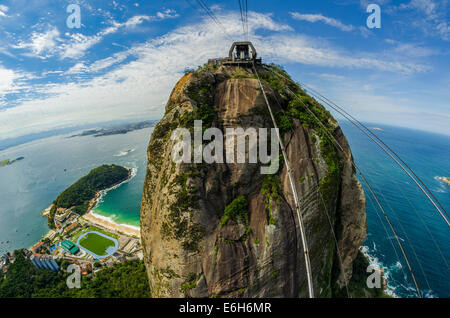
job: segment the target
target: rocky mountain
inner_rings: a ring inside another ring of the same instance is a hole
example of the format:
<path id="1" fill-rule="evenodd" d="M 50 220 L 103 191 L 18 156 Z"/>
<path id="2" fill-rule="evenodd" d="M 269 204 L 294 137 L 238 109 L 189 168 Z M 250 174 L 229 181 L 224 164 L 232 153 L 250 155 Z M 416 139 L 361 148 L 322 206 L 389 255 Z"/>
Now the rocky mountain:
<path id="1" fill-rule="evenodd" d="M 282 156 L 277 173 L 266 175 L 260 173 L 260 163 L 173 163 L 171 153 L 176 141 L 170 138 L 173 130 L 182 127 L 192 130 L 195 119 L 203 119 L 203 128 L 216 127 L 225 132 L 226 128 L 273 127 L 263 95 L 253 70 L 229 66 L 206 65 L 181 77 L 172 91 L 163 118 L 154 129 L 148 148 L 148 164 L 141 209 L 141 230 L 145 261 L 153 297 L 307 297 L 307 283 L 303 250 L 291 187 Z M 327 111 L 297 85 L 285 78 L 279 77 L 269 70 L 281 73 L 288 78 L 288 74 L 274 65 L 258 66 L 258 72 L 277 121 L 296 185 L 307 236 L 316 297 L 329 297 L 341 295 L 346 285 L 353 286 L 354 261 L 367 234 L 364 193 L 352 166 L 351 150 L 338 124 Z M 332 134 L 344 148 L 344 152 L 337 151 L 328 137 L 328 133 Z M 326 131 L 305 108 L 309 107 L 325 126 Z M 294 98 L 289 89 L 299 97 Z"/>

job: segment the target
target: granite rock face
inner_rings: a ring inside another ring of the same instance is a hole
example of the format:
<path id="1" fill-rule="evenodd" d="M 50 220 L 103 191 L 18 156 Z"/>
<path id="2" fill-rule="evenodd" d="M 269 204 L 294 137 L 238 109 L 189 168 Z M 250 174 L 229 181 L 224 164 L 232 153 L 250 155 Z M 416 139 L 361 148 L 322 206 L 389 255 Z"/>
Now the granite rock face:
<path id="1" fill-rule="evenodd" d="M 283 158 L 275 175 L 261 175 L 259 163 L 174 163 L 171 159 L 171 152 L 177 140 L 170 140 L 173 130 L 180 127 L 192 129 L 194 119 L 203 119 L 203 128 L 216 127 L 225 132 L 226 128 L 273 127 L 258 81 L 250 70 L 222 67 L 205 67 L 182 77 L 173 89 L 166 107 L 165 115 L 153 131 L 148 149 L 148 164 L 141 208 L 141 230 L 145 261 L 153 297 L 307 297 L 307 284 L 302 245 L 292 192 Z M 355 175 L 350 148 L 337 122 L 318 104 L 298 87 L 261 68 L 259 72 L 270 103 L 276 115 L 296 186 L 305 225 L 312 267 L 316 297 L 332 297 L 334 288 L 342 288 L 352 275 L 352 264 L 367 233 L 364 192 Z M 313 121 L 303 107 L 310 107 L 325 124 L 327 132 Z M 338 140 L 344 151 L 338 151 L 324 139 L 329 132 Z M 295 92 L 304 103 L 298 105 L 285 87 Z"/>

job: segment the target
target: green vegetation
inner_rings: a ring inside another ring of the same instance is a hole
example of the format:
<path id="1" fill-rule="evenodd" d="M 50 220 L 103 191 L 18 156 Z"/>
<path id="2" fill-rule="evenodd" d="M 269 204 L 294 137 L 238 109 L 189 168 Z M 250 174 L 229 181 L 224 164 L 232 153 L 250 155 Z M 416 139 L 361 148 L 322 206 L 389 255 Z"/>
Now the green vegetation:
<path id="1" fill-rule="evenodd" d="M 194 124 L 194 120 L 202 120 L 202 129 L 204 130 L 211 127 L 216 117 L 217 110 L 214 107 L 213 89 L 213 85 L 209 83 L 207 79 L 199 74 L 200 78 L 196 82 L 192 82 L 186 89 L 187 95 L 197 104 L 194 108 L 193 112 L 188 112 L 181 116 L 180 121 L 180 126 L 187 128 L 192 128 Z"/>
<path id="2" fill-rule="evenodd" d="M 280 111 L 275 114 L 275 119 L 281 135 L 284 136 L 285 133 L 290 131 L 294 127 L 292 118 L 288 117 L 290 116 L 281 111 Z"/>
<path id="3" fill-rule="evenodd" d="M 25 258 L 21 250 L 15 251 L 16 259 L 14 263 L 9 265 L 8 270 L 5 276 L 0 275 L 0 298 L 9 298 L 22 297 L 26 298 L 37 297 L 53 298 L 62 297 L 66 297 L 75 298 L 80 297 L 84 298 L 103 297 L 137 298 L 150 297 L 150 291 L 145 267 L 142 261 L 135 260 L 131 261 L 127 261 L 102 270 L 97 273 L 93 277 L 89 275 L 82 277 L 81 288 L 67 289 L 66 280 L 69 274 L 62 271 L 56 272 L 45 270 L 37 269 L 29 260 Z"/>
<path id="4" fill-rule="evenodd" d="M 114 246 L 114 242 L 110 239 L 106 238 L 95 233 L 88 233 L 87 235 L 80 240 L 79 244 L 83 247 L 92 252 L 100 256 L 105 255 L 106 255 L 106 251 L 110 246 Z"/>
<path id="5" fill-rule="evenodd" d="M 7 159 L 3 161 L 0 161 L 0 167 L 2 167 L 8 165 L 10 163 L 10 159 Z"/>
<path id="6" fill-rule="evenodd" d="M 240 68 L 234 72 L 232 77 L 233 79 L 246 78 L 255 78 L 257 77 L 253 74 L 249 73 L 244 69 Z"/>
<path id="7" fill-rule="evenodd" d="M 320 152 L 328 168 L 328 174 L 320 181 L 320 190 L 326 202 L 330 205 L 335 201 L 339 184 L 340 173 L 339 158 L 333 142 L 330 138 L 334 133 L 334 127 L 335 121 L 329 112 L 315 100 L 306 94 L 297 84 L 293 82 L 288 74 L 280 67 L 273 64 L 269 66 L 274 72 L 282 74 L 285 78 L 283 78 L 269 71 L 260 71 L 260 79 L 270 86 L 279 93 L 282 99 L 287 106 L 283 112 L 278 112 L 276 120 L 282 134 L 284 134 L 292 128 L 294 119 L 298 119 L 304 127 L 310 129 L 315 133 L 312 139 L 316 140 L 316 135 L 320 140 Z M 296 96 L 292 96 L 291 92 Z"/>
<path id="8" fill-rule="evenodd" d="M 18 157 L 18 158 L 11 160 L 12 159 L 8 159 L 1 161 L 0 162 L 0 167 L 3 167 L 7 165 L 10 165 L 18 161 L 20 161 L 24 159 L 24 157 Z"/>
<path id="9" fill-rule="evenodd" d="M 198 281 L 201 277 L 202 275 L 201 273 L 197 275 L 194 273 L 190 273 L 187 278 L 185 282 L 181 285 L 180 290 L 186 297 L 188 292 L 188 291 L 196 287 Z"/>
<path id="10" fill-rule="evenodd" d="M 171 193 L 173 193 L 177 187 L 182 189 L 176 193 L 176 201 L 169 206 L 169 212 L 166 220 L 163 221 L 161 232 L 163 239 L 174 239 L 181 240 L 183 248 L 189 251 L 194 252 L 198 250 L 198 243 L 204 234 L 204 229 L 202 225 L 191 221 L 184 214 L 198 207 L 198 203 L 199 197 L 195 194 L 197 190 L 195 189 L 188 189 L 187 182 L 188 178 L 194 178 L 200 176 L 199 172 L 188 172 L 176 176 L 176 177 L 171 184 Z"/>
<path id="11" fill-rule="evenodd" d="M 94 198 L 97 192 L 108 188 L 127 179 L 129 176 L 129 170 L 120 166 L 114 165 L 103 165 L 90 171 L 88 175 L 84 176 L 60 194 L 54 202 L 52 209 L 50 211 L 48 221 L 50 228 L 54 228 L 54 217 L 58 208 L 66 208 L 74 207 L 73 211 L 81 215 L 87 211 L 90 200 Z"/>
<path id="12" fill-rule="evenodd" d="M 276 224 L 276 220 L 272 217 L 272 201 L 274 201 L 278 208 L 281 200 L 281 181 L 278 175 L 267 175 L 264 180 L 261 188 L 261 192 L 265 198 L 266 208 L 268 211 L 269 224 Z"/>
<path id="13" fill-rule="evenodd" d="M 93 225 L 89 224 L 85 224 L 74 232 L 71 235 L 69 239 L 74 242 L 77 242 L 78 238 L 83 234 L 88 232 L 95 231 L 117 239 L 119 238 L 119 235 L 112 233 L 111 233 Z"/>
<path id="14" fill-rule="evenodd" d="M 230 220 L 237 221 L 242 221 L 247 226 L 249 222 L 248 209 L 248 203 L 246 199 L 243 195 L 239 195 L 239 196 L 235 198 L 232 202 L 225 207 L 219 226 L 222 227 Z"/>

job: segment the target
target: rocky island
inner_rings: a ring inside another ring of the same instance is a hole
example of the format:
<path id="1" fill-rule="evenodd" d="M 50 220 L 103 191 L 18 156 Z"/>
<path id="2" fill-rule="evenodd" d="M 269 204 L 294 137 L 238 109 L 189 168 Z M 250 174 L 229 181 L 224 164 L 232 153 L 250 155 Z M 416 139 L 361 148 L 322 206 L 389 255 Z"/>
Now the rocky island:
<path id="1" fill-rule="evenodd" d="M 67 138 L 86 136 L 101 137 L 122 134 L 126 134 L 133 131 L 155 126 L 158 121 L 152 120 L 144 121 L 136 123 L 132 123 L 119 126 L 110 128 L 94 129 L 86 130 L 78 134 L 72 135 Z"/>
<path id="2" fill-rule="evenodd" d="M 443 181 L 449 185 L 450 185 L 450 177 L 439 177 L 439 179 Z"/>
<path id="3" fill-rule="evenodd" d="M 174 163 L 170 156 L 175 143 L 170 137 L 173 130 L 180 127 L 192 130 L 194 120 L 202 118 L 204 127 L 216 127 L 223 131 L 227 128 L 240 127 L 273 127 L 256 75 L 251 68 L 209 64 L 184 75 L 175 86 L 166 105 L 165 114 L 152 133 L 148 149 L 148 165 L 141 207 L 141 233 L 145 262 L 153 297 L 307 297 L 307 285 L 302 244 L 296 221 L 294 201 L 285 165 L 281 165 L 275 175 L 261 175 L 258 163 L 233 164 L 229 163 Z M 370 297 L 380 295 L 381 290 L 367 290 L 365 273 L 368 263 L 359 250 L 367 234 L 364 192 L 354 172 L 350 147 L 336 120 L 325 109 L 293 82 L 276 77 L 270 70 L 278 72 L 289 78 L 288 74 L 274 65 L 261 66 L 256 67 L 269 101 L 274 111 L 295 181 L 302 208 L 310 252 L 316 297 Z M 343 152 L 338 151 L 327 136 L 330 132 L 343 147 Z M 307 106 L 323 124 L 325 129 L 305 110 Z M 287 88 L 298 96 L 292 96 Z"/>
<path id="4" fill-rule="evenodd" d="M 5 166 L 14 164 L 14 163 L 22 160 L 25 159 L 22 155 L 21 157 L 19 157 L 13 160 L 8 159 L 1 161 L 0 162 L 0 167 L 5 167 Z"/>

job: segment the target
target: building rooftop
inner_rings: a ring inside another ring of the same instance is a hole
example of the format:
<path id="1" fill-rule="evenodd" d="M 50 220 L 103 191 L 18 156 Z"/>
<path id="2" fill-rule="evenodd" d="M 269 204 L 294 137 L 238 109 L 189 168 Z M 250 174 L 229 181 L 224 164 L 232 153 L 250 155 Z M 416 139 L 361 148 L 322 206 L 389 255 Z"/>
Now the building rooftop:
<path id="1" fill-rule="evenodd" d="M 41 240 L 40 242 L 36 243 L 31 249 L 32 250 L 36 250 L 44 244 Z"/>
<path id="2" fill-rule="evenodd" d="M 76 254 L 79 250 L 78 246 L 77 246 L 72 242 L 68 240 L 66 240 L 61 243 L 61 247 L 67 252 L 71 253 L 72 254 Z"/>

